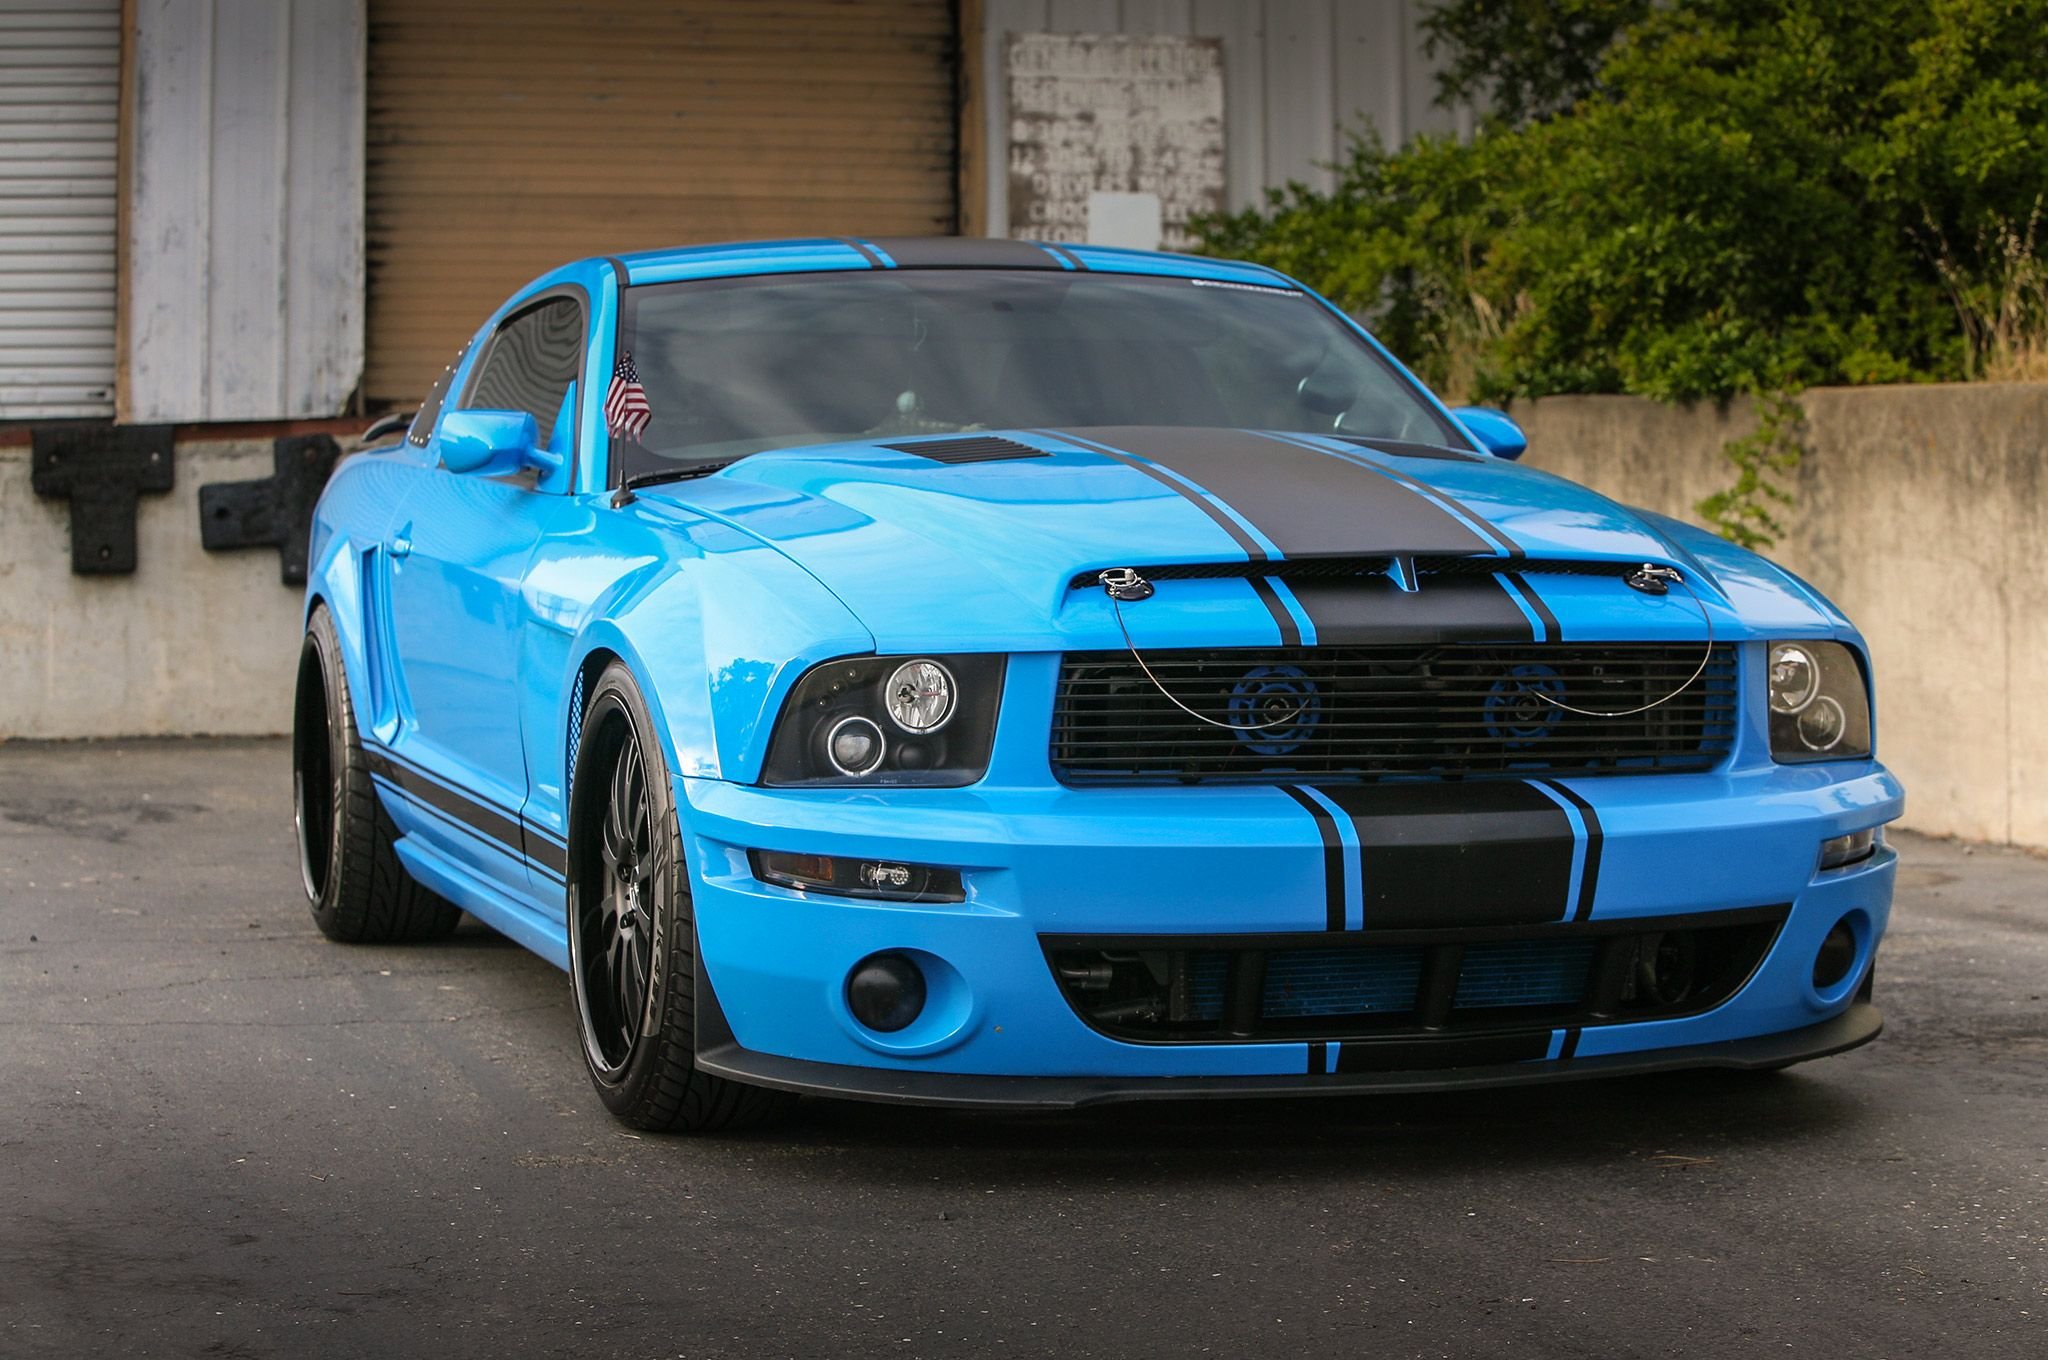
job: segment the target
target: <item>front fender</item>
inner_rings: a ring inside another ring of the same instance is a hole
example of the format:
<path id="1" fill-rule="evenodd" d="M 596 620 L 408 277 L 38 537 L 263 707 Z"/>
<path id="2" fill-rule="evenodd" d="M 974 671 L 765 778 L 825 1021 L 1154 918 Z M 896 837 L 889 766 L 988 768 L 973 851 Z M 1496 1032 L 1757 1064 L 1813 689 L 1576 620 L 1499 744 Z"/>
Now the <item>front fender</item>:
<path id="1" fill-rule="evenodd" d="M 758 777 L 775 714 L 796 677 L 819 660 L 874 651 L 875 639 L 830 591 L 782 553 L 720 522 L 662 511 L 627 515 L 605 546 L 606 559 L 633 564 L 596 595 L 567 652 L 553 747 L 553 770 L 535 769 L 535 786 L 563 787 L 579 676 L 592 681 L 605 656 L 615 656 L 630 669 L 655 720 L 670 771 L 677 775 L 747 782 Z"/>

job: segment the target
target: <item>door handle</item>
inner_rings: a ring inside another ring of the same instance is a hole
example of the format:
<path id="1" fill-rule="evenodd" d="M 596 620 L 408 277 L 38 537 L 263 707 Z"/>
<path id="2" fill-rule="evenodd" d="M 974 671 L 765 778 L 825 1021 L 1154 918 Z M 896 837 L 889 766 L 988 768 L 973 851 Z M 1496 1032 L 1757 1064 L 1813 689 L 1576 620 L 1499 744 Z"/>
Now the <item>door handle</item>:
<path id="1" fill-rule="evenodd" d="M 410 533 L 412 525 L 409 523 L 394 534 L 388 542 L 387 550 L 393 558 L 406 558 L 412 550 L 413 545 Z"/>

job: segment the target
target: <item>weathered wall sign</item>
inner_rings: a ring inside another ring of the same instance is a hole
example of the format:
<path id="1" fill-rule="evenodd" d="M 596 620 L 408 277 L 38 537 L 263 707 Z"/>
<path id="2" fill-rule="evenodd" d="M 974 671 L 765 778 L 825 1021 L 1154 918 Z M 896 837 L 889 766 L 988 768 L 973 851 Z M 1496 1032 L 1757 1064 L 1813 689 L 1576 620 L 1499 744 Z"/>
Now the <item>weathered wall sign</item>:
<path id="1" fill-rule="evenodd" d="M 1219 38 L 1022 33 L 1009 35 L 1006 49 L 1009 235 L 1025 240 L 1086 241 L 1091 192 L 1148 193 L 1159 197 L 1163 248 L 1186 249 L 1193 243 L 1185 227 L 1191 215 L 1220 211 L 1225 200 L 1223 44 Z"/>

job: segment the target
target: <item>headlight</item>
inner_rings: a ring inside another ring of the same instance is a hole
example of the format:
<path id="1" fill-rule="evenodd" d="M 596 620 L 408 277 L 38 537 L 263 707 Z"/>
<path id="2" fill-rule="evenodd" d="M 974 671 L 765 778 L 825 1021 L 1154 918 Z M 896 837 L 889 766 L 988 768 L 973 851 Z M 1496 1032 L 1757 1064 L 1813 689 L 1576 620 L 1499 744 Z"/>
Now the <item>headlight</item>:
<path id="1" fill-rule="evenodd" d="M 1782 763 L 1868 757 L 1872 751 L 1871 723 L 1866 678 L 1853 652 L 1841 643 L 1812 641 L 1774 642 L 1768 648 L 1767 687 L 1772 758 Z"/>
<path id="2" fill-rule="evenodd" d="M 976 782 L 986 773 L 1004 676 L 1004 657 L 987 655 L 935 657 L 856 657 L 824 663 L 805 673 L 795 685 L 776 724 L 762 780 L 771 785 L 886 785 L 961 786 Z"/>

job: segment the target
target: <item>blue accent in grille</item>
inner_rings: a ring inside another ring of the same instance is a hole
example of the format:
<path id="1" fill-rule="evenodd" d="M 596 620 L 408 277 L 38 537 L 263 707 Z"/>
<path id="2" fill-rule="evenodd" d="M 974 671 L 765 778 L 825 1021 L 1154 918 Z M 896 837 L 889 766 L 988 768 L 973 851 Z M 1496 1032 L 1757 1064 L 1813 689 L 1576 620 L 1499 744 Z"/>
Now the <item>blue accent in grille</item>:
<path id="1" fill-rule="evenodd" d="M 1471 945 L 1465 951 L 1453 1008 L 1514 1007 L 1571 1004 L 1583 999 L 1596 946 L 1592 940 L 1556 941 L 1525 940 Z"/>
<path id="2" fill-rule="evenodd" d="M 1269 955 L 1262 1006 L 1265 1017 L 1274 1019 L 1410 1011 L 1415 1006 L 1424 956 L 1420 948 L 1370 950 L 1306 950 L 1277 952 Z"/>
<path id="3" fill-rule="evenodd" d="M 1189 961 L 1189 998 L 1192 1017 L 1201 1020 L 1215 1020 L 1221 1018 L 1228 971 L 1228 956 L 1220 951 L 1194 954 Z"/>
<path id="4" fill-rule="evenodd" d="M 1401 1014 L 1415 1011 L 1426 955 L 1424 947 L 1389 947 L 1282 950 L 1267 954 L 1261 1014 L 1268 1021 L 1353 1015 Z M 1452 1010 L 1572 1005 L 1585 997 L 1597 945 L 1592 939 L 1572 940 L 1523 940 L 1476 944 L 1465 947 Z M 1188 1020 L 1213 1021 L 1224 1015 L 1230 956 L 1222 951 L 1200 951 L 1188 958 Z"/>

